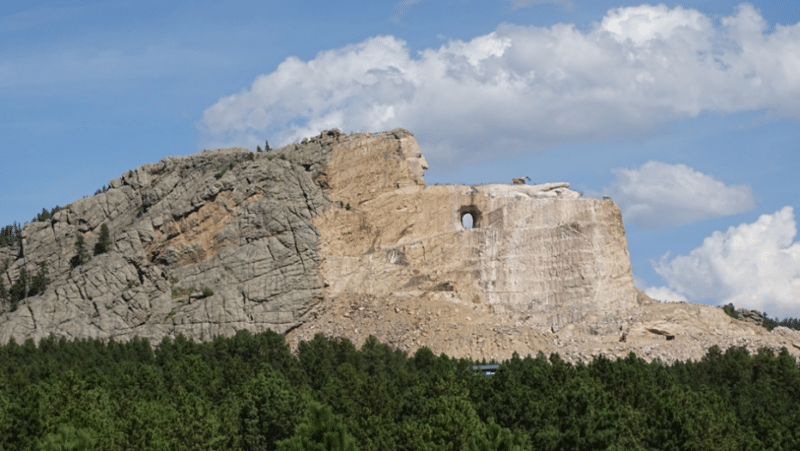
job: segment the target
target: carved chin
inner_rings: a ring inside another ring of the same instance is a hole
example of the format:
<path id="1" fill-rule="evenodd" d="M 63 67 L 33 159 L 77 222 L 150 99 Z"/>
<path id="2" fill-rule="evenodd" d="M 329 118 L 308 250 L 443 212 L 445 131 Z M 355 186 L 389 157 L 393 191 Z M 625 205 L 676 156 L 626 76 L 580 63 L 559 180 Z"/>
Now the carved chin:
<path id="1" fill-rule="evenodd" d="M 419 159 L 409 159 L 408 162 L 412 175 L 415 181 L 424 183 L 424 172 L 428 167 L 427 163 L 423 157 Z"/>

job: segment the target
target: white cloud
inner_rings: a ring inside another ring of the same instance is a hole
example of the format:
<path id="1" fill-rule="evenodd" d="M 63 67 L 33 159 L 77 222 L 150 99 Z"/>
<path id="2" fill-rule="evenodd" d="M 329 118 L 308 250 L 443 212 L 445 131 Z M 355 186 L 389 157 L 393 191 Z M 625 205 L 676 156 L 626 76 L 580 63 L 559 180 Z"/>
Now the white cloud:
<path id="1" fill-rule="evenodd" d="M 654 299 L 667 302 L 686 302 L 687 298 L 673 291 L 666 287 L 648 287 L 643 291 L 649 296 Z"/>
<path id="2" fill-rule="evenodd" d="M 792 207 L 787 206 L 773 214 L 760 216 L 756 222 L 729 228 L 726 232 L 715 232 L 687 256 L 678 256 L 670 260 L 667 253 L 653 268 L 665 279 L 667 286 L 652 290 L 667 290 L 692 300 L 706 300 L 715 305 L 732 303 L 738 308 L 748 308 L 766 312 L 772 317 L 800 317 L 800 242 L 794 241 L 797 231 Z"/>
<path id="3" fill-rule="evenodd" d="M 618 8 L 611 11 L 603 19 L 600 27 L 611 34 L 616 41 L 622 43 L 629 39 L 637 46 L 645 45 L 648 41 L 661 40 L 674 40 L 674 37 L 683 35 L 686 40 L 703 43 L 713 32 L 713 26 L 710 19 L 697 10 L 683 8 L 679 6 L 670 10 L 666 5 L 660 4 L 656 6 L 644 5 L 637 7 Z"/>
<path id="4" fill-rule="evenodd" d="M 688 300 L 683 296 L 674 292 L 666 287 L 649 287 L 645 281 L 634 275 L 634 282 L 636 287 L 652 298 L 662 301 L 669 302 L 685 302 Z"/>
<path id="5" fill-rule="evenodd" d="M 288 57 L 274 72 L 257 77 L 247 90 L 221 99 L 206 111 L 201 124 L 210 145 L 244 144 L 253 146 L 265 136 L 281 145 L 335 126 L 345 131 L 377 131 L 403 126 L 414 132 L 430 160 L 449 160 L 453 165 L 483 156 L 536 151 L 559 144 L 594 139 L 641 136 L 665 122 L 696 116 L 702 112 L 725 113 L 762 110 L 800 118 L 800 24 L 777 27 L 767 35 L 764 20 L 752 6 L 742 3 L 735 15 L 714 21 L 695 10 L 646 5 L 612 10 L 591 30 L 584 32 L 571 25 L 559 24 L 548 27 L 501 25 L 493 32 L 464 42 L 453 40 L 436 49 L 427 49 L 412 57 L 404 42 L 391 36 L 374 37 L 355 45 L 321 52 L 310 62 Z"/>
<path id="6" fill-rule="evenodd" d="M 678 226 L 716 217 L 737 214 L 747 211 L 754 207 L 755 203 L 750 187 L 745 185 L 728 186 L 710 175 L 699 172 L 683 164 L 671 164 L 655 161 L 649 161 L 637 169 L 611 169 L 615 174 L 615 180 L 604 190 L 619 204 L 626 223 L 635 223 L 642 227 L 651 229 Z"/>

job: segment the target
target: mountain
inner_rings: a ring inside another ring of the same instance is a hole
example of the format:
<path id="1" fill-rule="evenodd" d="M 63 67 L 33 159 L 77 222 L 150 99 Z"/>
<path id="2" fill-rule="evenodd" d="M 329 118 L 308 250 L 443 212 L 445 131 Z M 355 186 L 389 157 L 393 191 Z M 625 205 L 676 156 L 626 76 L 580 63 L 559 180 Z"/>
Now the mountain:
<path id="1" fill-rule="evenodd" d="M 334 129 L 283 148 L 254 153 L 242 148 L 222 149 L 150 163 L 109 182 L 107 191 L 74 202 L 48 220 L 24 225 L 21 250 L 18 245 L 0 248 L 0 261 L 10 260 L 4 281 L 9 285 L 19 279 L 21 268 L 34 275 L 45 262 L 50 281 L 43 293 L 24 299 L 13 312 L 8 305 L 0 320 L 0 341 L 38 339 L 51 335 L 126 340 L 138 335 L 154 342 L 181 334 L 200 341 L 246 329 L 256 332 L 271 329 L 285 335 L 292 347 L 318 333 L 351 339 L 358 345 L 369 335 L 408 352 L 423 346 L 457 357 L 505 359 L 516 353 L 559 352 L 566 360 L 585 361 L 596 355 L 621 356 L 632 351 L 645 358 L 669 361 L 701 358 L 711 345 L 781 348 L 800 355 L 800 333 L 781 327 L 769 332 L 752 322 L 734 320 L 717 307 L 684 303 L 663 303 L 649 298 L 634 287 L 621 212 L 611 199 L 585 198 L 562 183 L 425 186 L 423 177 L 427 164 L 413 135 L 405 130 L 345 135 Z M 103 225 L 109 233 L 108 251 L 82 259 L 75 243 L 82 237 L 85 249 L 92 250 L 101 239 Z"/>

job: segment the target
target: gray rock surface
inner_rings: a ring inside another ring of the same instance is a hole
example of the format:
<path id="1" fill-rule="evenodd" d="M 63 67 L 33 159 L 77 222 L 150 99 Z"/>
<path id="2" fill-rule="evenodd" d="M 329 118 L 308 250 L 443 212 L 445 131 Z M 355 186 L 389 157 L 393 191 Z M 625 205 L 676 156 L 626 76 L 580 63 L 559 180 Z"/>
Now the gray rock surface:
<path id="1" fill-rule="evenodd" d="M 736 310 L 738 320 L 752 323 L 760 327 L 764 322 L 764 318 L 761 312 L 755 310 L 741 309 Z"/>
<path id="2" fill-rule="evenodd" d="M 7 287 L 18 277 L 21 267 L 34 274 L 40 262 L 47 262 L 50 282 L 45 294 L 24 299 L 15 312 L 5 305 L 0 318 L 0 342 L 38 340 L 51 334 L 73 338 L 95 337 L 125 340 L 137 335 L 155 342 L 180 334 L 202 341 L 217 335 L 232 335 L 237 329 L 287 331 L 308 319 L 308 311 L 324 297 L 319 275 L 319 233 L 309 220 L 329 204 L 319 186 L 325 184 L 322 169 L 328 162 L 331 145 L 344 137 L 335 129 L 298 144 L 258 154 L 239 148 L 203 152 L 190 156 L 165 158 L 156 164 L 146 164 L 109 182 L 109 191 L 75 201 L 48 221 L 28 223 L 23 227 L 23 258 L 17 258 L 18 247 L 0 248 L 0 262 L 9 258 L 10 265 L 3 277 Z M 71 269 L 70 261 L 76 254 L 75 241 L 82 234 L 91 253 L 103 223 L 109 227 L 112 245 L 107 253 L 91 257 L 89 262 Z M 204 287 L 214 294 L 203 298 Z"/>

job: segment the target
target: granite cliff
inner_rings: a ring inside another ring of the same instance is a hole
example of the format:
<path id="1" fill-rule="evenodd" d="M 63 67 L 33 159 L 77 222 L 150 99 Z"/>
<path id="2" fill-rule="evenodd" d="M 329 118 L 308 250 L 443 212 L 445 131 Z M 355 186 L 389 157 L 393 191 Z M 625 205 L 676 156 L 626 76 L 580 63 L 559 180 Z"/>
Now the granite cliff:
<path id="1" fill-rule="evenodd" d="M 800 334 L 781 327 L 770 333 L 753 323 L 731 319 L 719 308 L 704 305 L 663 303 L 650 299 L 634 287 L 621 213 L 612 200 L 583 198 L 566 183 L 524 185 L 426 186 L 422 175 L 428 166 L 412 134 L 401 129 L 388 132 L 342 135 L 336 129 L 279 149 L 256 153 L 239 148 L 208 151 L 148 164 L 111 181 L 107 192 L 76 201 L 46 222 L 28 223 L 23 230 L 23 248 L 0 247 L 0 259 L 12 262 L 3 277 L 14 281 L 23 267 L 33 274 L 40 263 L 46 261 L 51 281 L 45 293 L 25 299 L 16 311 L 2 313 L 0 342 L 55 336 L 127 339 L 137 335 L 157 342 L 180 333 L 200 341 L 246 329 L 256 332 L 271 329 L 284 334 L 293 346 L 317 333 L 349 338 L 359 345 L 368 335 L 410 352 L 422 346 L 453 356 L 504 359 L 514 353 L 558 352 L 568 360 L 587 360 L 598 354 L 617 356 L 633 351 L 647 359 L 680 360 L 700 358 L 710 345 L 785 348 L 800 355 Z M 104 223 L 111 232 L 111 250 L 77 266 L 71 265 L 78 235 L 92 248 Z M 461 219 L 469 213 L 475 226 L 465 229 Z"/>

